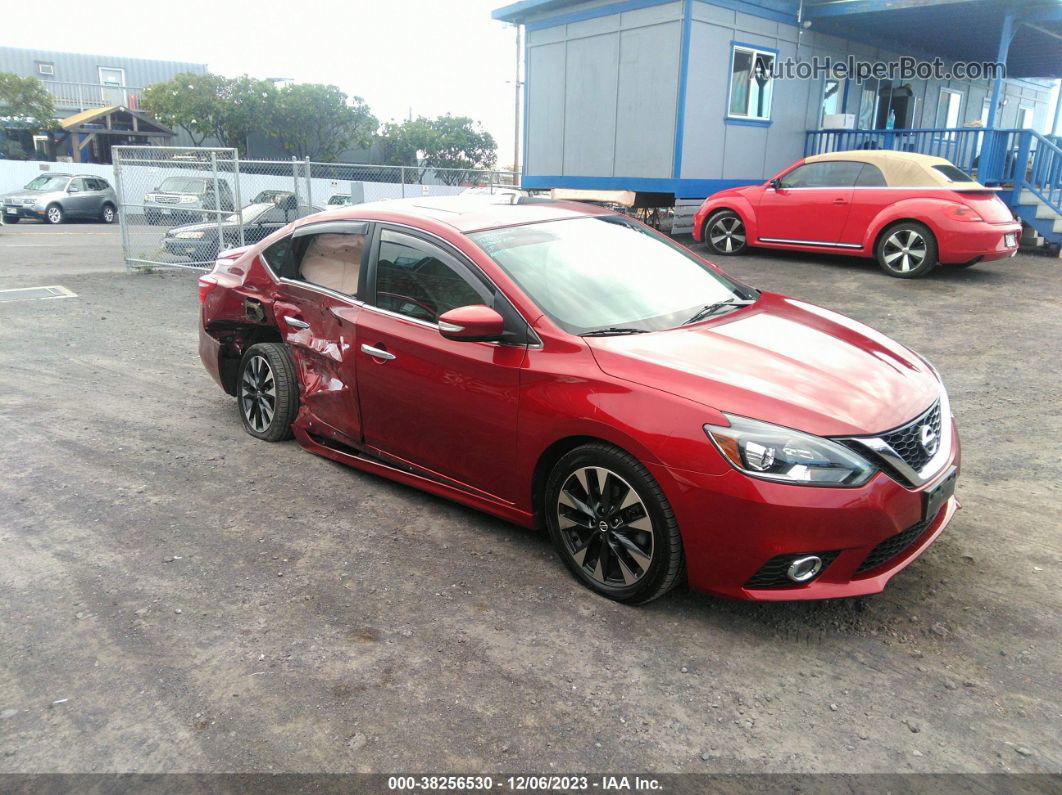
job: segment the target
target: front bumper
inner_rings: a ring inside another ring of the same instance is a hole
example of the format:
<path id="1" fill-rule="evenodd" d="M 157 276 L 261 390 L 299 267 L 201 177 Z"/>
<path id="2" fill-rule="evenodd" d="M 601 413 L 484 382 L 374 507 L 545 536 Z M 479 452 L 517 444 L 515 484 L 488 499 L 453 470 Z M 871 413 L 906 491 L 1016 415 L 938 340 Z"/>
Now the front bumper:
<path id="1" fill-rule="evenodd" d="M 858 571 L 878 545 L 923 522 L 923 493 L 937 484 L 952 467 L 960 467 L 959 437 L 953 429 L 952 452 L 948 462 L 934 479 L 918 489 L 907 488 L 881 472 L 860 488 L 837 488 L 797 486 L 754 479 L 732 470 L 718 476 L 656 466 L 651 467 L 673 506 L 682 536 L 690 586 L 698 590 L 743 599 L 769 601 L 824 599 L 861 596 L 881 592 L 891 578 L 919 556 L 947 526 L 960 505 L 952 496 L 908 543 L 878 565 Z M 816 578 L 807 584 L 780 588 L 747 587 L 750 580 L 774 557 L 826 553 L 837 553 Z"/>
<path id="2" fill-rule="evenodd" d="M 40 209 L 30 206 L 4 204 L 2 212 L 3 216 L 9 218 L 13 217 L 42 219 L 46 216 L 46 210 L 42 208 Z"/>

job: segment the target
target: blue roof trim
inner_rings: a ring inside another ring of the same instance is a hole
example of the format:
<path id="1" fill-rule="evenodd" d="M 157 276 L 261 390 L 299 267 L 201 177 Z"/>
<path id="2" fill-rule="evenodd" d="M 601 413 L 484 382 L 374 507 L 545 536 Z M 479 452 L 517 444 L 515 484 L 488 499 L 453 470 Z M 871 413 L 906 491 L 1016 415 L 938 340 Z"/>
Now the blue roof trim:
<path id="1" fill-rule="evenodd" d="M 732 10 L 773 21 L 796 25 L 796 11 L 789 13 L 759 6 L 742 0 L 696 0 L 703 3 Z"/>
<path id="2" fill-rule="evenodd" d="M 654 6 L 674 3 L 678 0 L 624 0 L 624 1 L 571 13 L 529 22 L 524 25 L 528 31 L 532 31 L 574 23 Z"/>
<path id="3" fill-rule="evenodd" d="M 524 176 L 522 183 L 524 189 L 538 190 L 554 188 L 563 188 L 597 190 L 630 190 L 644 192 L 672 193 L 678 198 L 704 198 L 725 189 L 764 183 L 764 178 L 750 179 L 677 179 L 622 177 L 544 176 Z"/>

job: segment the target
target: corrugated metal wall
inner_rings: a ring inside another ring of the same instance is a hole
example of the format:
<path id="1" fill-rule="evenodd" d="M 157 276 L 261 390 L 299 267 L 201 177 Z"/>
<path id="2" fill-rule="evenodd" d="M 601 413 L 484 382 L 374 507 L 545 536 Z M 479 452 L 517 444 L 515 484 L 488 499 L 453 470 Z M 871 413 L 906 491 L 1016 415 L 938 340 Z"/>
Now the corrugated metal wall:
<path id="1" fill-rule="evenodd" d="M 180 72 L 206 73 L 207 69 L 205 64 L 158 60 L 139 59 L 113 56 L 6 47 L 0 47 L 0 71 L 13 72 L 22 76 L 33 76 L 48 80 L 97 84 L 101 82 L 99 72 L 100 67 L 124 68 L 127 86 L 140 88 L 151 84 L 168 80 Z M 54 76 L 45 76 L 38 73 L 37 62 L 54 63 Z"/>

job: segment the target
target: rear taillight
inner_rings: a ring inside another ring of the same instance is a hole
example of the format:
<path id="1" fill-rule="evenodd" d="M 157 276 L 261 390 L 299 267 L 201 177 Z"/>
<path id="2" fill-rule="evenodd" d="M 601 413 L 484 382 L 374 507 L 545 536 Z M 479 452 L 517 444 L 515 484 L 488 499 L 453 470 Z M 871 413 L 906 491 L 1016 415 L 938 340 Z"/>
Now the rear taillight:
<path id="1" fill-rule="evenodd" d="M 203 304 L 210 292 L 214 290 L 218 285 L 217 280 L 210 274 L 199 277 L 198 282 L 198 290 L 200 303 Z"/>
<path id="2" fill-rule="evenodd" d="M 955 220 L 980 222 L 984 220 L 975 210 L 967 205 L 961 204 L 955 204 L 947 210 L 948 215 Z"/>

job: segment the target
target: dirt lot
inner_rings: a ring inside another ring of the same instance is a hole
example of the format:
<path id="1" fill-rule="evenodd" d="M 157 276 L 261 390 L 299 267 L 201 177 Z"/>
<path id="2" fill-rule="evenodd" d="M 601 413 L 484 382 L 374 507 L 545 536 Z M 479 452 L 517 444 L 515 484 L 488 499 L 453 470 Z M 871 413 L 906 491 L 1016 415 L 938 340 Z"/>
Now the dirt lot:
<path id="1" fill-rule="evenodd" d="M 544 537 L 310 455 L 291 443 L 268 446 L 242 432 L 233 402 L 215 387 L 197 360 L 194 273 L 122 273 L 116 230 L 88 224 L 52 228 L 23 224 L 0 229 L 0 288 L 62 283 L 78 298 L 0 304 L 0 771 L 376 771 L 380 772 L 767 771 L 1062 771 L 1059 688 L 1062 438 L 1062 262 L 1029 256 L 909 283 L 887 278 L 871 263 L 787 255 L 750 256 L 725 263 L 736 275 L 760 287 L 826 305 L 869 323 L 929 356 L 946 378 L 965 445 L 960 514 L 936 544 L 877 597 L 836 603 L 756 605 L 682 592 L 638 610 L 615 605 L 576 585 L 556 559 Z"/>

